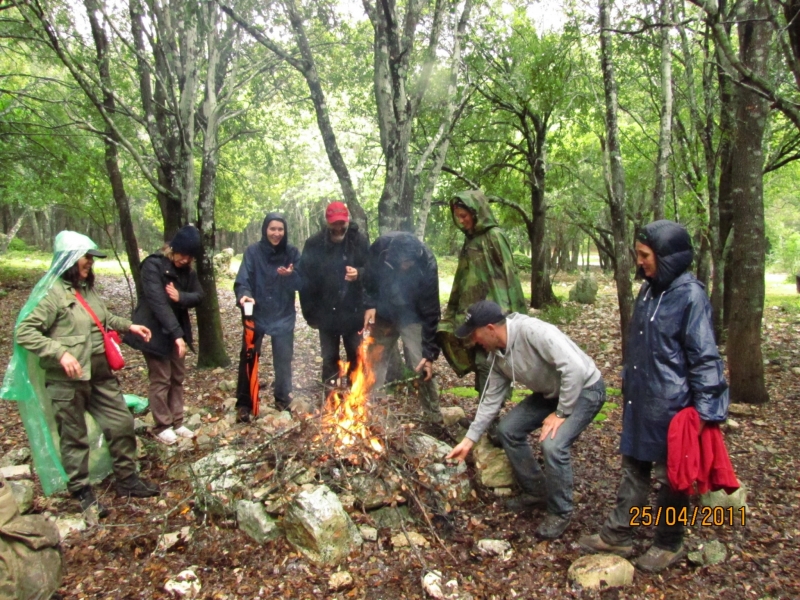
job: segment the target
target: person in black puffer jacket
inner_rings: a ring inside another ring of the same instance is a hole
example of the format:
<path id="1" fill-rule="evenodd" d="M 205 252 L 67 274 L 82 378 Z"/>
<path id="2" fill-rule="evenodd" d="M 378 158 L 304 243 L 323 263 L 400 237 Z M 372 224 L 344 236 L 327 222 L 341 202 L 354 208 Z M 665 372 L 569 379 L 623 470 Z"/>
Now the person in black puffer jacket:
<path id="1" fill-rule="evenodd" d="M 241 308 L 245 302 L 254 302 L 253 315 L 256 332 L 255 346 L 259 355 L 264 335 L 270 335 L 273 355 L 275 405 L 280 410 L 288 409 L 292 401 L 292 369 L 294 330 L 296 317 L 295 292 L 301 288 L 302 281 L 299 271 L 294 268 L 300 259 L 300 251 L 288 242 L 288 230 L 285 218 L 280 213 L 272 212 L 266 216 L 262 226 L 262 240 L 247 247 L 234 284 L 234 290 L 238 304 Z M 249 422 L 253 408 L 247 371 L 249 357 L 243 341 L 239 367 L 237 390 L 237 419 L 241 422 Z"/>
<path id="2" fill-rule="evenodd" d="M 438 270 L 436 259 L 431 250 L 409 232 L 390 232 L 379 237 L 371 246 L 365 282 L 365 305 L 364 328 L 371 328 L 377 344 L 387 349 L 375 370 L 375 390 L 381 388 L 385 381 L 390 350 L 397 345 L 398 338 L 402 338 L 408 367 L 423 375 L 419 389 L 424 421 L 437 424 L 442 422 L 438 391 L 432 376 L 432 365 L 439 355 L 439 349 L 435 337 L 440 317 Z"/>
<path id="3" fill-rule="evenodd" d="M 713 335 L 711 306 L 703 285 L 688 271 L 693 259 L 691 239 L 685 228 L 673 221 L 659 220 L 645 226 L 636 233 L 637 273 L 645 279 L 637 298 L 628 332 L 625 360 L 622 374 L 623 424 L 620 452 L 622 456 L 622 477 L 617 494 L 617 504 L 606 520 L 599 534 L 581 537 L 579 544 L 584 550 L 630 556 L 633 551 L 631 519 L 633 507 L 648 506 L 651 474 L 661 483 L 654 512 L 663 516 L 656 524 L 653 546 L 635 562 L 638 568 L 650 572 L 659 572 L 680 560 L 686 552 L 683 546 L 685 515 L 689 505 L 689 495 L 672 489 L 667 476 L 667 436 L 670 423 L 675 415 L 686 407 L 694 407 L 701 418 L 701 430 L 705 423 L 718 423 L 726 420 L 729 402 L 728 386 L 724 376 L 724 366 Z"/>
<path id="4" fill-rule="evenodd" d="M 328 386 L 332 386 L 339 372 L 340 338 L 343 343 L 349 367 L 348 374 L 353 372 L 357 365 L 357 352 L 361 339 L 359 332 L 362 326 L 364 309 L 362 285 L 369 248 L 368 237 L 359 231 L 358 224 L 350 222 L 348 208 L 341 202 L 333 202 L 326 209 L 327 226 L 306 241 L 298 268 L 303 277 L 303 287 L 299 294 L 303 315 L 309 326 L 319 331 L 322 360 L 322 381 Z"/>
<path id="5" fill-rule="evenodd" d="M 152 331 L 149 343 L 137 336 L 126 334 L 124 341 L 130 346 L 143 352 L 149 371 L 149 405 L 155 421 L 154 434 L 159 441 L 168 445 L 176 443 L 178 437 L 193 438 L 193 432 L 183 425 L 184 408 L 183 385 L 186 370 L 184 358 L 188 347 L 194 351 L 189 309 L 198 306 L 205 296 L 191 263 L 201 254 L 201 240 L 199 232 L 193 225 L 187 225 L 178 231 L 170 242 L 159 251 L 147 257 L 142 263 L 141 270 L 143 295 L 134 312 L 133 323 L 144 325 Z"/>

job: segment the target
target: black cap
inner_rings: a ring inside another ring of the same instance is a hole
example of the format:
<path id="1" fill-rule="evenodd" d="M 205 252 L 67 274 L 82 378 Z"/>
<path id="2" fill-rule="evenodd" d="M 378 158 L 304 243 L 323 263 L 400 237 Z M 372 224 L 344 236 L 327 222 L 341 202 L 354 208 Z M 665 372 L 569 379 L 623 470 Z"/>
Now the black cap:
<path id="1" fill-rule="evenodd" d="M 502 311 L 499 305 L 492 301 L 484 300 L 473 304 L 467 309 L 465 323 L 455 330 L 455 336 L 459 338 L 467 338 L 478 328 L 491 324 L 495 324 L 503 320 L 506 316 Z"/>
<path id="2" fill-rule="evenodd" d="M 87 255 L 99 258 L 107 258 L 107 254 L 104 253 L 96 249 L 91 249 L 87 251 L 86 251 L 85 255 Z"/>
<path id="3" fill-rule="evenodd" d="M 193 225 L 186 225 L 177 232 L 170 243 L 173 252 L 191 256 L 196 259 L 199 257 L 201 250 L 201 239 L 199 231 Z"/>

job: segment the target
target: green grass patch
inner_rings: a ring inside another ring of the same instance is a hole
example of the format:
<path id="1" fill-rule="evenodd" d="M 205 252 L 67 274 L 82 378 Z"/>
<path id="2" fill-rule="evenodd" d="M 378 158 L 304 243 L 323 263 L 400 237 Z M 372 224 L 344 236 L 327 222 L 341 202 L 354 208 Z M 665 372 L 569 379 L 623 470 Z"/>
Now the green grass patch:
<path id="1" fill-rule="evenodd" d="M 618 404 L 611 402 L 605 402 L 599 413 L 594 417 L 593 421 L 596 423 L 600 423 L 608 419 L 608 413 L 618 408 Z"/>
<path id="2" fill-rule="evenodd" d="M 520 390 L 513 390 L 511 398 L 511 402 L 516 404 L 520 402 L 528 396 L 530 392 L 526 390 L 518 389 Z"/>
<path id="3" fill-rule="evenodd" d="M 478 392 L 474 388 L 464 387 L 455 387 L 444 390 L 445 393 L 449 393 L 454 395 L 458 397 L 467 398 L 471 398 L 478 397 Z"/>
<path id="4" fill-rule="evenodd" d="M 559 306 L 548 306 L 541 310 L 537 316 L 539 319 L 555 325 L 567 325 L 572 323 L 581 315 L 581 308 L 573 304 L 563 304 Z"/>
<path id="5" fill-rule="evenodd" d="M 607 386 L 606 391 L 607 396 L 621 396 L 622 394 L 621 389 L 618 388 L 608 387 Z"/>

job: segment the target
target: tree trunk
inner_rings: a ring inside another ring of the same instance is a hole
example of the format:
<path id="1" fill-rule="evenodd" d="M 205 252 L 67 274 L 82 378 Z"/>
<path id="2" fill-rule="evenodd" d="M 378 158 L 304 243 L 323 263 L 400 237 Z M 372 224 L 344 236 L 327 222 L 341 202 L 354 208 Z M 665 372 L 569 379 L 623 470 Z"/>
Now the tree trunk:
<path id="1" fill-rule="evenodd" d="M 600 56 L 604 87 L 605 113 L 607 136 L 606 150 L 608 158 L 605 162 L 608 166 L 607 193 L 614 244 L 614 278 L 616 283 L 620 316 L 620 325 L 623 359 L 625 355 L 628 326 L 632 315 L 633 301 L 631 278 L 631 260 L 627 235 L 627 224 L 625 206 L 625 193 L 624 174 L 619 137 L 617 91 L 612 58 L 613 54 L 610 27 L 609 8 L 610 0 L 599 0 L 600 36 Z"/>
<path id="2" fill-rule="evenodd" d="M 133 225 L 128 197 L 126 192 L 122 173 L 119 166 L 118 147 L 120 140 L 117 131 L 107 124 L 103 139 L 105 152 L 104 161 L 118 215 L 120 227 L 131 273 L 134 281 L 137 299 L 142 298 L 139 249 Z M 98 20 L 99 6 L 96 0 L 85 0 L 85 5 L 91 28 L 97 56 L 97 68 L 103 87 L 103 105 L 110 116 L 116 114 L 116 102 L 112 93 L 113 85 L 111 77 L 108 54 L 108 40 L 105 32 Z"/>
<path id="3" fill-rule="evenodd" d="M 532 222 L 528 232 L 531 245 L 531 306 L 537 310 L 549 305 L 558 305 L 559 301 L 552 289 L 549 270 L 550 254 L 547 242 L 546 216 L 547 208 L 544 198 L 543 178 L 541 183 L 531 189 Z"/>
<path id="4" fill-rule="evenodd" d="M 763 360 L 761 348 L 761 330 L 765 292 L 765 230 L 763 196 L 763 160 L 762 143 L 769 112 L 769 103 L 743 84 L 737 87 L 737 123 L 732 164 L 733 243 L 731 253 L 731 313 L 727 346 L 732 402 L 758 404 L 767 402 L 769 398 L 765 385 Z M 757 5 L 753 0 L 744 0 L 737 9 L 741 61 L 762 77 L 766 74 L 772 35 L 764 0 Z"/>
<path id="5" fill-rule="evenodd" d="M 11 241 L 15 238 L 17 233 L 21 227 L 25 217 L 26 217 L 31 210 L 31 207 L 26 207 L 8 232 L 5 239 L 0 244 L 0 255 L 6 252 Z"/>
<path id="6" fill-rule="evenodd" d="M 661 103 L 659 140 L 655 182 L 652 200 L 653 220 L 663 219 L 665 215 L 664 209 L 668 174 L 668 166 L 671 148 L 672 106 L 673 102 L 672 87 L 672 59 L 670 43 L 670 28 L 666 26 L 672 17 L 671 0 L 661 0 L 660 18 L 661 24 L 660 34 L 661 48 Z"/>

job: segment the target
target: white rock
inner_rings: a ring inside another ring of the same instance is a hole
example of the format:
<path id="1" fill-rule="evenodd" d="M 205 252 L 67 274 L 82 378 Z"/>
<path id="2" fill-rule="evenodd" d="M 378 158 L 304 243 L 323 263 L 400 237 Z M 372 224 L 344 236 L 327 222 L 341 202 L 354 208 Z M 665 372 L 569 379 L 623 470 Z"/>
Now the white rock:
<path id="1" fill-rule="evenodd" d="M 364 525 L 359 528 L 362 538 L 366 541 L 377 541 L 378 532 L 376 528 Z"/>
<path id="2" fill-rule="evenodd" d="M 31 473 L 30 464 L 23 464 L 21 465 L 16 465 L 0 467 L 0 475 L 6 479 L 9 479 L 19 477 L 30 477 Z"/>
<path id="3" fill-rule="evenodd" d="M 351 575 L 348 571 L 340 571 L 332 574 L 329 579 L 328 585 L 330 591 L 334 592 L 349 588 L 353 585 L 353 579 Z"/>
<path id="4" fill-rule="evenodd" d="M 633 582 L 634 566 L 626 559 L 610 554 L 597 554 L 582 557 L 573 562 L 568 571 L 568 578 L 572 581 L 587 589 L 599 589 L 607 587 L 617 587 L 629 585 Z"/>
<path id="5" fill-rule="evenodd" d="M 431 597 L 437 600 L 445 600 L 446 598 L 442 586 L 442 576 L 440 571 L 429 571 L 424 575 L 422 583 L 424 591 Z"/>
<path id="6" fill-rule="evenodd" d="M 455 406 L 451 406 L 447 407 L 441 407 L 441 411 L 443 420 L 445 426 L 452 426 L 457 424 L 460 419 L 466 418 L 466 414 L 462 407 Z"/>
<path id="7" fill-rule="evenodd" d="M 220 367 L 213 369 L 211 373 L 215 375 L 225 374 L 225 369 Z"/>
<path id="8" fill-rule="evenodd" d="M 184 570 L 174 579 L 168 580 L 164 586 L 164 590 L 175 598 L 185 598 L 189 599 L 197 597 L 201 590 L 201 584 L 195 573 L 191 570 Z"/>
<path id="9" fill-rule="evenodd" d="M 60 539 L 63 541 L 70 533 L 84 531 L 87 529 L 87 523 L 82 517 L 63 517 L 56 519 L 55 524 L 58 529 Z"/>
<path id="10" fill-rule="evenodd" d="M 31 511 L 33 507 L 34 493 L 34 485 L 32 481 L 28 480 L 22 480 L 18 481 L 7 481 L 18 507 L 20 514 L 25 514 Z"/>
<path id="11" fill-rule="evenodd" d="M 478 540 L 478 549 L 481 553 L 492 556 L 500 556 L 505 560 L 509 560 L 513 551 L 509 542 L 504 540 L 486 539 Z"/>
<path id="12" fill-rule="evenodd" d="M 277 538 L 281 534 L 274 519 L 267 515 L 266 511 L 262 503 L 240 500 L 236 505 L 236 514 L 239 527 L 259 544 L 263 544 L 270 540 Z"/>
<path id="13" fill-rule="evenodd" d="M 426 538 L 417 532 L 409 531 L 399 533 L 391 538 L 392 545 L 396 548 L 408 547 L 410 545 L 417 547 L 429 548 L 430 544 Z"/>

